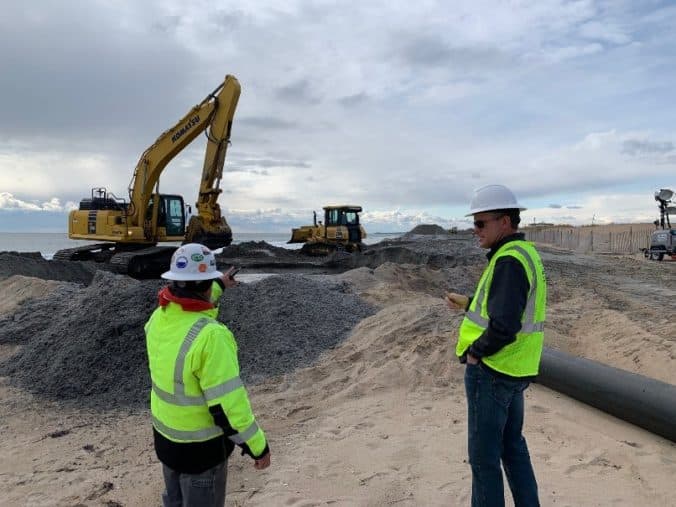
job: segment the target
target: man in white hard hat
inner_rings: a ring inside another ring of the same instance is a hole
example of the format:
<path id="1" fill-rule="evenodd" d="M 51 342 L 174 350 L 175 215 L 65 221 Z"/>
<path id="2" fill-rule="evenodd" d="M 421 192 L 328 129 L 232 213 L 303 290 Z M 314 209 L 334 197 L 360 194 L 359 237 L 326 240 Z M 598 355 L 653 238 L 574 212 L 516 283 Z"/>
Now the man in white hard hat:
<path id="1" fill-rule="evenodd" d="M 147 349 L 152 386 L 151 403 L 155 451 L 163 466 L 165 489 L 162 498 L 164 507 L 219 507 L 224 505 L 228 458 L 236 445 L 252 458 L 256 469 L 266 469 L 270 463 L 270 453 L 265 434 L 256 422 L 245 388 L 239 376 L 236 339 L 225 325 L 216 320 L 218 310 L 215 304 L 224 289 L 236 285 L 232 269 L 224 274 L 217 270 L 214 254 L 203 245 L 193 243 L 180 246 L 172 256 L 170 270 L 161 275 L 174 283 L 159 292 L 159 305 L 145 325 Z"/>
<path id="2" fill-rule="evenodd" d="M 543 343 L 543 329 L 546 311 L 546 281 L 542 261 L 533 244 L 524 240 L 524 235 L 517 232 L 521 211 L 525 209 L 507 187 L 500 185 L 487 185 L 475 191 L 468 216 L 473 216 L 475 233 L 482 248 L 488 249 L 488 262 L 473 296 L 448 292 L 446 298 L 449 308 L 464 310 L 465 316 L 460 327 L 456 353 L 461 362 L 466 364 L 465 381 L 468 409 L 468 449 L 472 475 L 472 507 L 504 507 L 504 489 L 501 463 L 508 481 L 516 507 L 539 506 L 537 485 L 525 439 L 522 433 L 524 417 L 524 391 L 538 372 Z"/>

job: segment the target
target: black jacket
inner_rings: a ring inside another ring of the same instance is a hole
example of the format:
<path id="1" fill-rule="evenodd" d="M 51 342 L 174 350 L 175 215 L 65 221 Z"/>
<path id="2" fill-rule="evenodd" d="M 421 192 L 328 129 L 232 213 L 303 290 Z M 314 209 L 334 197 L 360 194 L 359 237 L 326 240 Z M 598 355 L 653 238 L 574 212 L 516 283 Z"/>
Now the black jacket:
<path id="1" fill-rule="evenodd" d="M 526 273 L 521 263 L 510 255 L 498 259 L 495 266 L 487 303 L 488 307 L 489 323 L 487 328 L 482 334 L 469 348 L 467 352 L 473 356 L 479 358 L 492 355 L 516 340 L 516 335 L 521 328 L 521 318 L 525 309 L 530 286 Z M 489 261 L 503 245 L 512 241 L 524 240 L 524 234 L 516 233 L 502 239 L 486 254 Z M 492 373 L 501 376 L 508 376 L 490 369 L 484 364 Z M 461 362 L 466 362 L 466 354 L 460 358 Z"/>

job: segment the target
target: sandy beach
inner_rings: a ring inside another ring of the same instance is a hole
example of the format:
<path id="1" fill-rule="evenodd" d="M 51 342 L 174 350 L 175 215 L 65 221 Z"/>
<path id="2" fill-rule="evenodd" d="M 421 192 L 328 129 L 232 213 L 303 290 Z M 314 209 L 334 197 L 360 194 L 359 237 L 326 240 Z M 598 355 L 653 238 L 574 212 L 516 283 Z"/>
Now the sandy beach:
<path id="1" fill-rule="evenodd" d="M 441 297 L 445 289 L 470 293 L 486 261 L 470 238 L 410 236 L 375 247 L 360 259 L 335 259 L 321 269 L 278 273 L 246 283 L 225 295 L 220 315 L 239 339 L 242 370 L 258 420 L 270 439 L 273 466 L 259 473 L 249 458 L 234 453 L 229 462 L 227 504 L 239 506 L 469 506 L 470 471 L 466 456 L 466 411 L 462 367 L 452 355 L 461 315 L 448 310 Z M 143 367 L 143 335 L 139 328 L 153 307 L 159 281 L 137 281 L 84 266 L 77 272 L 59 272 L 59 263 L 0 253 L 4 271 L 0 270 L 0 430 L 0 499 L 3 506 L 159 506 L 162 488 L 161 469 L 153 450 L 149 414 L 145 404 L 147 372 Z M 675 262 L 652 263 L 637 256 L 593 256 L 542 247 L 549 284 L 549 302 L 545 345 L 676 385 Z M 535 383 L 526 392 L 526 434 L 544 506 L 671 506 L 676 463 L 676 444 Z M 232 263 L 225 251 L 219 262 Z M 254 261 L 247 272 L 256 272 Z"/>

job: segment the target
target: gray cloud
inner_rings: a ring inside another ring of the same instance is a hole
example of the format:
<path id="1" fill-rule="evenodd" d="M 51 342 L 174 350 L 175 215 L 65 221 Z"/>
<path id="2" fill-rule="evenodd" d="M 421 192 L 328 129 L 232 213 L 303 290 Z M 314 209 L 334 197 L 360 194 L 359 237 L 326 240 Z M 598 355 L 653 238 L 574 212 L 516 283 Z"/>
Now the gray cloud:
<path id="1" fill-rule="evenodd" d="M 562 205 L 558 204 L 549 204 L 548 208 L 558 209 L 562 208 Z"/>
<path id="2" fill-rule="evenodd" d="M 582 209 L 585 207 L 578 205 L 570 205 L 565 207 L 567 208 L 565 209 Z"/>
<path id="3" fill-rule="evenodd" d="M 298 128 L 298 124 L 290 121 L 274 117 L 250 116 L 248 117 L 237 118 L 237 124 L 242 126 L 267 129 L 275 130 L 277 129 L 281 129 L 285 130 Z"/>
<path id="4" fill-rule="evenodd" d="M 243 25 L 243 21 L 246 17 L 241 11 L 229 9 L 227 10 L 216 10 L 211 16 L 211 25 L 214 26 L 216 30 L 225 33 L 231 33 L 236 31 Z"/>
<path id="5" fill-rule="evenodd" d="M 278 87 L 275 91 L 275 95 L 280 99 L 284 101 L 296 103 L 314 104 L 319 102 L 317 91 L 313 89 L 309 79 L 300 79 L 296 81 L 283 86 Z"/>
<path id="6" fill-rule="evenodd" d="M 348 107 L 352 107 L 361 105 L 368 101 L 369 97 L 364 91 L 359 93 L 339 98 L 338 101 L 341 105 Z"/>
<path id="7" fill-rule="evenodd" d="M 168 15 L 156 19 L 151 25 L 152 29 L 153 29 L 166 34 L 170 33 L 175 32 L 180 25 L 183 19 L 180 15 Z"/>
<path id="8" fill-rule="evenodd" d="M 648 141 L 646 140 L 631 139 L 623 142 L 622 145 L 621 152 L 633 156 L 649 154 L 663 154 L 668 153 L 674 150 L 674 145 L 671 141 L 661 142 Z"/>
<path id="9" fill-rule="evenodd" d="M 251 166 L 268 168 L 275 167 L 284 167 L 307 168 L 312 166 L 308 163 L 303 161 L 299 161 L 276 159 L 240 159 L 233 161 L 233 166 L 242 168 Z M 231 171 L 236 169 L 230 169 Z"/>
<path id="10" fill-rule="evenodd" d="M 395 51 L 394 56 L 401 62 L 413 68 L 423 67 L 435 69 L 447 67 L 451 74 L 459 74 L 463 71 L 474 70 L 488 70 L 492 71 L 507 64 L 509 60 L 506 54 L 494 47 L 469 46 L 461 47 L 452 46 L 444 40 L 440 34 L 396 34 L 394 43 Z"/>
<path id="11" fill-rule="evenodd" d="M 43 135 L 58 139 L 103 137 L 114 132 L 117 139 L 123 134 L 131 137 L 154 129 L 159 112 L 176 105 L 176 96 L 190 87 L 194 71 L 199 64 L 185 46 L 155 29 L 125 30 L 120 28 L 120 12 L 104 4 L 34 4 L 28 5 L 10 4 L 4 6 L 0 27 L 0 45 L 13 50 L 0 52 L 0 66 L 3 70 L 0 80 L 0 133 L 5 139 L 23 136 L 35 137 Z"/>

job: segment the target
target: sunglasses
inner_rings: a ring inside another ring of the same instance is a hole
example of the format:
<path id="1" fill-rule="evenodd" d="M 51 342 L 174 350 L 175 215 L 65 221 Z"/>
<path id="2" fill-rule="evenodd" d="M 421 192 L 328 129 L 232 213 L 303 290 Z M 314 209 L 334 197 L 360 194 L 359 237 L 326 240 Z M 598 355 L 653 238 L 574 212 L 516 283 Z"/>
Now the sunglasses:
<path id="1" fill-rule="evenodd" d="M 475 220 L 473 223 L 475 228 L 479 229 L 483 229 L 487 224 L 489 221 L 501 219 L 503 215 L 499 216 L 498 216 L 487 219 L 481 220 Z"/>

